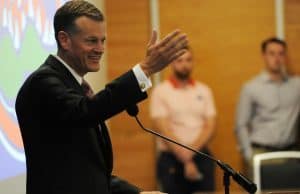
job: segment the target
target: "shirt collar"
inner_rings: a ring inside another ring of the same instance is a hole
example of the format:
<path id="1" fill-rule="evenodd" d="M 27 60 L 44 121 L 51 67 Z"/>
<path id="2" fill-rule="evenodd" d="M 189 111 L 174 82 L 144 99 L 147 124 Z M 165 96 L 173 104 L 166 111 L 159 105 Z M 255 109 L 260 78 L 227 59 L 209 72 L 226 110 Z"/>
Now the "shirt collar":
<path id="1" fill-rule="evenodd" d="M 169 80 L 173 87 L 176 88 L 182 88 L 182 86 L 176 78 L 172 77 L 170 77 Z M 187 85 L 190 86 L 194 86 L 195 84 L 195 80 L 194 80 L 191 78 L 189 78 L 187 82 Z"/>
<path id="2" fill-rule="evenodd" d="M 81 85 L 83 81 L 83 77 L 82 77 L 72 68 L 61 58 L 57 55 L 53 55 L 56 59 L 60 61 L 69 71 L 80 85 Z"/>
<path id="3" fill-rule="evenodd" d="M 270 75 L 267 71 L 264 70 L 261 74 L 260 76 L 261 80 L 267 82 L 271 82 L 272 81 Z M 283 73 L 283 81 L 287 81 L 288 79 L 288 74 L 287 73 Z"/>

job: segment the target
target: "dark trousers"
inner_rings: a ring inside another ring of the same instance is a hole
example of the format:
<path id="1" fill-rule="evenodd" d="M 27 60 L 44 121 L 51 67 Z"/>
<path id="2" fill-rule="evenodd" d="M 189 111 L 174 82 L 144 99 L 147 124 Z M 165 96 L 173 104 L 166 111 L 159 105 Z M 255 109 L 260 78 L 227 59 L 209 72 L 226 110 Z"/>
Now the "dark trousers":
<path id="1" fill-rule="evenodd" d="M 166 152 L 162 152 L 159 156 L 157 163 L 157 176 L 160 182 L 163 192 L 170 194 L 191 194 L 195 192 L 202 191 L 214 191 L 215 187 L 215 181 L 214 177 L 215 171 L 215 167 L 214 163 L 200 156 L 195 155 L 193 159 L 199 171 L 202 175 L 202 179 L 195 181 L 191 181 L 185 178 L 184 173 L 184 168 L 183 163 L 177 160 L 177 159 L 172 153 Z M 204 150 L 205 153 L 209 154 L 208 150 Z"/>

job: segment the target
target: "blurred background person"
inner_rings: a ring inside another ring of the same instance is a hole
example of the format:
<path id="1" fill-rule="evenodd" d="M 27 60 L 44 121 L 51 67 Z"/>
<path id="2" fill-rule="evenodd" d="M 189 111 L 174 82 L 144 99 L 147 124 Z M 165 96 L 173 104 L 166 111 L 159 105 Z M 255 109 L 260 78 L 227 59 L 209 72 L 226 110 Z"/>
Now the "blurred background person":
<path id="1" fill-rule="evenodd" d="M 287 59 L 287 46 L 284 41 L 276 38 L 269 38 L 261 44 L 262 55 L 265 65 L 264 70 L 258 75 L 244 85 L 241 92 L 240 99 L 237 110 L 235 131 L 239 140 L 239 144 L 242 155 L 246 162 L 246 171 L 248 176 L 252 176 L 252 164 L 253 156 L 260 153 L 279 151 L 297 150 L 298 122 L 300 103 L 300 78 L 289 76 L 285 70 L 285 66 Z"/>
<path id="2" fill-rule="evenodd" d="M 189 47 L 184 54 L 171 64 L 172 72 L 171 77 L 160 84 L 153 90 L 150 107 L 150 114 L 156 128 L 159 132 L 180 142 L 188 145 L 200 151 L 210 154 L 207 145 L 215 130 L 215 122 L 216 112 L 212 92 L 208 86 L 191 78 L 193 66 L 193 55 Z M 196 155 L 190 151 L 173 144 L 158 139 L 158 148 L 160 153 L 157 162 L 157 176 L 164 192 L 171 194 L 186 194 L 193 193 L 197 191 L 213 191 L 215 186 L 214 177 L 214 164 L 210 161 L 204 159 Z"/>

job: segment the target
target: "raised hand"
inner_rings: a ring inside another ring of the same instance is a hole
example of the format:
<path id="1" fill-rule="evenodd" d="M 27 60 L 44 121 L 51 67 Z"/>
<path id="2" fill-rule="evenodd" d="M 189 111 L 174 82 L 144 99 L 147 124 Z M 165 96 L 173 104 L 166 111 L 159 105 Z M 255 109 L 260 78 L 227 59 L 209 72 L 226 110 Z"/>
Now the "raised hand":
<path id="1" fill-rule="evenodd" d="M 170 33 L 160 41 L 157 41 L 157 32 L 155 31 L 152 32 L 152 35 L 147 47 L 146 57 L 145 58 L 141 63 L 140 65 L 143 70 L 148 77 L 155 73 L 160 71 L 164 68 L 174 60 L 176 59 L 185 52 L 185 48 L 187 47 L 188 43 L 187 37 L 186 35 L 181 33 L 179 30 L 176 30 Z"/>

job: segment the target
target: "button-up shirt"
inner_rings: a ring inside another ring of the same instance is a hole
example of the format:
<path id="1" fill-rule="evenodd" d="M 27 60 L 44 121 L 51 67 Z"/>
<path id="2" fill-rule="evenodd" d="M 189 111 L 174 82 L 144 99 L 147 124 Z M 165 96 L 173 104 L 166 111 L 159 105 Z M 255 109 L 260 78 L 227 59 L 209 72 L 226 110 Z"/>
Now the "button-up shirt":
<path id="1" fill-rule="evenodd" d="M 300 78 L 285 76 L 282 81 L 275 81 L 271 80 L 270 75 L 266 72 L 261 73 L 261 74 L 245 84 L 242 90 L 237 111 L 236 124 L 235 130 L 237 134 L 242 152 L 247 159 L 250 159 L 252 152 L 251 144 L 254 143 L 261 145 L 273 147 L 279 149 L 292 144 L 296 142 L 298 127 L 298 121 L 300 106 Z"/>

